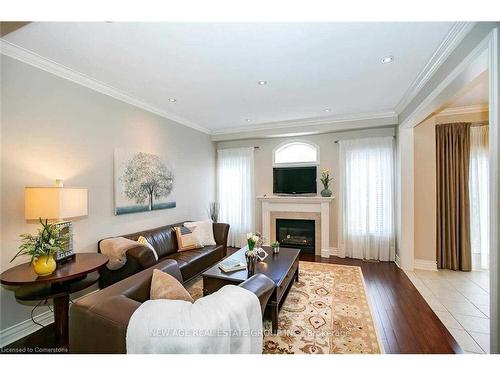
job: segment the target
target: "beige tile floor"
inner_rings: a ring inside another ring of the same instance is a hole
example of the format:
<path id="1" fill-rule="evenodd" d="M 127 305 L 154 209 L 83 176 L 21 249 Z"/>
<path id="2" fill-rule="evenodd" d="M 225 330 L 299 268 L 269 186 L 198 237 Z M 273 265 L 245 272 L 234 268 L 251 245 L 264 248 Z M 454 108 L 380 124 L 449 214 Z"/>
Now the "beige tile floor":
<path id="1" fill-rule="evenodd" d="M 461 347 L 467 353 L 489 353 L 489 276 L 488 271 L 479 271 L 465 272 L 445 270 L 431 271 L 416 270 L 406 273 L 412 282 Z"/>

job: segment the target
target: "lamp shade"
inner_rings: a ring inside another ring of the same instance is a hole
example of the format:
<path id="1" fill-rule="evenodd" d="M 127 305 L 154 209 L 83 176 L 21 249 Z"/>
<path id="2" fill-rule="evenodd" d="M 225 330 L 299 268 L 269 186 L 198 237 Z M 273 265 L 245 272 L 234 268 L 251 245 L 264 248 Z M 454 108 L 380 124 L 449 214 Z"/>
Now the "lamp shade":
<path id="1" fill-rule="evenodd" d="M 88 194 L 87 189 L 83 188 L 47 187 L 25 187 L 25 220 L 46 219 L 64 219 L 88 215 Z"/>

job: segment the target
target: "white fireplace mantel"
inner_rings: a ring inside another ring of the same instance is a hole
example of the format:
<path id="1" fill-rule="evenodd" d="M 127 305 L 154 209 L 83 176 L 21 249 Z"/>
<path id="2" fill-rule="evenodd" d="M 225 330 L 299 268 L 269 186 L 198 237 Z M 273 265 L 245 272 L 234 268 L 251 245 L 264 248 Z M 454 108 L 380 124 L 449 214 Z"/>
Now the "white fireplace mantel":
<path id="1" fill-rule="evenodd" d="M 271 222 L 271 212 L 292 213 L 317 213 L 320 218 L 320 249 L 316 249 L 316 255 L 320 255 L 323 257 L 330 257 L 329 234 L 330 204 L 335 197 L 307 196 L 256 196 L 262 205 L 262 233 L 265 239 L 270 239 L 275 237 L 275 233 L 271 233 L 271 228 L 275 227 Z"/>
<path id="2" fill-rule="evenodd" d="M 267 202 L 286 203 L 299 203 L 301 204 L 306 203 L 320 203 L 325 202 L 329 203 L 333 201 L 334 197 L 310 196 L 269 196 L 263 195 L 265 196 L 257 196 L 257 199 L 263 201 Z"/>

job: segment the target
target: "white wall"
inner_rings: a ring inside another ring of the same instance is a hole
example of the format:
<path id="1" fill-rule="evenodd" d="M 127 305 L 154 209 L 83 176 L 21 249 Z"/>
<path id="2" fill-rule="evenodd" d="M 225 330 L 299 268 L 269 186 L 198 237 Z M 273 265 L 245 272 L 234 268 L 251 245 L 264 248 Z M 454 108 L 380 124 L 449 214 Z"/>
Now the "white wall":
<path id="1" fill-rule="evenodd" d="M 273 195 L 273 162 L 272 153 L 275 147 L 284 142 L 295 140 L 305 140 L 313 143 L 319 146 L 320 150 L 320 164 L 318 168 L 317 190 L 318 194 L 323 188 L 318 176 L 323 168 L 329 168 L 333 179 L 332 186 L 333 196 L 336 197 L 339 187 L 339 149 L 338 145 L 335 141 L 341 139 L 394 135 L 394 127 L 372 129 L 304 136 L 289 138 L 268 138 L 218 142 L 216 147 L 220 149 L 225 148 L 257 146 L 260 147 L 255 150 L 255 192 L 256 196 L 265 195 Z M 330 207 L 330 247 L 338 249 L 338 200 L 334 199 Z M 256 229 L 262 232 L 261 217 L 261 207 L 260 202 L 255 200 Z"/>
<path id="2" fill-rule="evenodd" d="M 178 124 L 7 57 L 1 55 L 1 102 L 2 106 L 1 123 L 1 269 L 5 270 L 13 265 L 27 261 L 22 259 L 9 263 L 19 244 L 19 233 L 35 231 L 36 225 L 26 223 L 24 219 L 24 186 L 52 186 L 55 178 L 64 178 L 66 186 L 77 186 L 89 188 L 89 217 L 74 221 L 74 242 L 76 252 L 95 252 L 97 241 L 106 236 L 124 234 L 134 231 L 182 221 L 206 218 L 209 202 L 214 200 L 215 182 L 215 147 L 208 135 Z M 162 155 L 171 162 L 175 175 L 175 194 L 178 208 L 143 213 L 115 216 L 113 202 L 113 151 L 115 147 L 138 149 Z M 0 330 L 29 318 L 30 308 L 16 303 L 12 292 L 3 287 L 1 291 Z"/>

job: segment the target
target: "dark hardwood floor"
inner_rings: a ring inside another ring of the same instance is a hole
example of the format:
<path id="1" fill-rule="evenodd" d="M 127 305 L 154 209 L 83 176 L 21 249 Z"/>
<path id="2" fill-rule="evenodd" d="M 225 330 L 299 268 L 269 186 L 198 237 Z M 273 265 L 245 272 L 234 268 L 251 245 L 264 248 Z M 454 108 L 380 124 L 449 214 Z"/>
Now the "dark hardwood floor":
<path id="1" fill-rule="evenodd" d="M 322 258 L 318 256 L 301 255 L 301 260 L 308 261 L 357 266 L 361 267 L 372 307 L 374 318 L 379 330 L 386 353 L 410 353 L 414 354 L 423 353 L 462 353 L 459 346 L 402 270 L 397 267 L 393 262 L 366 262 L 354 259 L 332 257 L 328 258 Z M 7 348 L 39 347 L 44 348 L 53 347 L 54 338 L 51 324 L 22 339 L 10 344 Z M 236 252 L 235 248 L 231 248 L 228 253 Z"/>
<path id="2" fill-rule="evenodd" d="M 314 256 L 303 255 L 300 260 L 337 264 L 357 266 L 361 267 L 376 323 L 378 327 L 386 353 L 400 353 L 413 354 L 428 353 L 445 354 L 462 353 L 461 349 L 455 340 L 438 318 L 403 271 L 392 262 L 367 262 L 355 259 L 333 257 L 325 258 Z"/>

